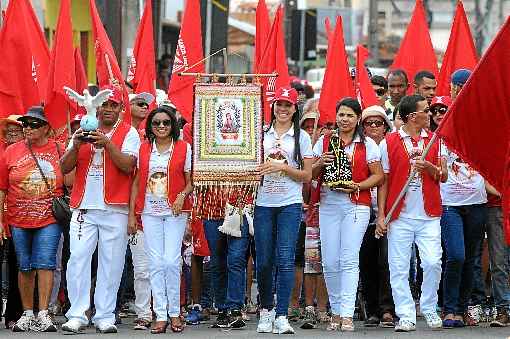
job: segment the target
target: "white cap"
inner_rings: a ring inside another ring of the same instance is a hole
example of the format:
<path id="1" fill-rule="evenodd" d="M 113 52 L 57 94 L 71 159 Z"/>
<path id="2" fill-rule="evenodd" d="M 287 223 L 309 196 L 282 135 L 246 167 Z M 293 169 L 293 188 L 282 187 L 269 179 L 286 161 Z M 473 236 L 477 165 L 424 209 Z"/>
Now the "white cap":
<path id="1" fill-rule="evenodd" d="M 133 94 L 129 94 L 129 101 L 131 102 L 135 100 L 139 100 L 144 102 L 148 104 L 149 105 L 153 102 L 155 98 L 154 97 L 152 94 L 146 92 L 142 92 L 142 93 Z"/>

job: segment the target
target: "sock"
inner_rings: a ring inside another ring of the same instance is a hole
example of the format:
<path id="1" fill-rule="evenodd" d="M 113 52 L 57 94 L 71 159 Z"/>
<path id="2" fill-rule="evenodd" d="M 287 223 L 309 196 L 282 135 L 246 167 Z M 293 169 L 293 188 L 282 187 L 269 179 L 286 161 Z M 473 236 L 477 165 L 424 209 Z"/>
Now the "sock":
<path id="1" fill-rule="evenodd" d="M 33 317 L 34 315 L 33 310 L 25 310 L 23 314 L 24 315 L 29 317 Z"/>
<path id="2" fill-rule="evenodd" d="M 39 310 L 38 315 L 39 317 L 45 315 L 49 314 L 48 313 L 48 310 L 46 309 L 44 310 Z"/>

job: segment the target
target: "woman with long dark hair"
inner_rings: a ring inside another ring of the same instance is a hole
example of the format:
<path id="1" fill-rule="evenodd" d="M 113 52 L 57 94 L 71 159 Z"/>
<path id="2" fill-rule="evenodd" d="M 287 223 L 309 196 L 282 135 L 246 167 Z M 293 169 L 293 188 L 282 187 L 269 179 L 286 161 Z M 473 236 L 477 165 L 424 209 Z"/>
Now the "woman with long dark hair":
<path id="1" fill-rule="evenodd" d="M 311 167 L 313 161 L 310 136 L 300 129 L 296 90 L 289 87 L 282 87 L 276 91 L 271 108 L 271 122 L 268 129 L 264 133 L 264 148 L 265 162 L 259 167 L 260 173 L 264 176 L 262 186 L 259 188 L 254 215 L 257 276 L 261 309 L 257 332 L 282 334 L 294 332 L 287 319 L 289 300 L 294 280 L 294 259 L 297 236 L 301 220 L 303 199 L 302 194 L 303 183 L 311 181 Z M 273 308 L 273 269 L 275 263 L 277 280 L 276 285 L 277 302 L 276 309 Z"/>
<path id="2" fill-rule="evenodd" d="M 327 330 L 354 331 L 353 318 L 359 274 L 359 253 L 362 241 L 370 219 L 371 189 L 383 181 L 383 172 L 380 161 L 380 153 L 377 144 L 370 138 L 364 136 L 360 121 L 362 113 L 361 106 L 355 98 L 344 98 L 336 104 L 336 117 L 337 129 L 329 135 L 321 137 L 314 146 L 314 156 L 318 158 L 313 167 L 313 177 L 318 178 L 320 184 L 317 188 L 320 192 L 320 196 L 319 219 L 323 270 L 332 312 L 332 318 Z"/>
<path id="3" fill-rule="evenodd" d="M 144 142 L 140 148 L 137 172 L 133 183 L 131 195 L 128 228 L 130 234 L 136 233 L 137 224 L 136 215 L 141 215 L 144 231 L 145 248 L 150 261 L 150 277 L 153 300 L 153 307 L 157 318 L 150 333 L 157 334 L 166 332 L 169 317 L 172 332 L 182 332 L 183 325 L 179 317 L 180 311 L 180 294 L 181 246 L 191 205 L 188 195 L 192 192 L 191 175 L 191 146 L 178 138 L 180 133 L 174 108 L 156 108 L 148 115 L 145 130 L 148 141 Z"/>

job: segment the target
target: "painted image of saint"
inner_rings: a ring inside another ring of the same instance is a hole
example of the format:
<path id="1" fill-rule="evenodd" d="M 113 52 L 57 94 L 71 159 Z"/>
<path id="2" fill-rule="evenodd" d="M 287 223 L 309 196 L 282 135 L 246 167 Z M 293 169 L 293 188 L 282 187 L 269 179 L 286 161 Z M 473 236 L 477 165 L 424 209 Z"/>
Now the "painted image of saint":
<path id="1" fill-rule="evenodd" d="M 240 113 L 237 108 L 233 102 L 226 101 L 219 106 L 217 112 L 218 121 L 219 129 L 221 133 L 238 133 L 240 129 L 239 118 L 240 120 Z"/>
<path id="2" fill-rule="evenodd" d="M 39 197 L 44 196 L 48 194 L 48 190 L 39 170 L 37 167 L 35 167 L 27 173 L 27 174 L 20 184 L 21 187 L 28 196 L 35 197 Z M 56 188 L 56 175 L 53 167 L 50 162 L 44 159 L 38 158 L 38 161 L 45 176 L 48 182 L 50 189 L 53 190 Z"/>
<path id="3" fill-rule="evenodd" d="M 147 187 L 149 192 L 154 196 L 160 198 L 166 198 L 168 194 L 167 189 L 167 174 L 163 172 L 154 172 L 149 178 Z"/>

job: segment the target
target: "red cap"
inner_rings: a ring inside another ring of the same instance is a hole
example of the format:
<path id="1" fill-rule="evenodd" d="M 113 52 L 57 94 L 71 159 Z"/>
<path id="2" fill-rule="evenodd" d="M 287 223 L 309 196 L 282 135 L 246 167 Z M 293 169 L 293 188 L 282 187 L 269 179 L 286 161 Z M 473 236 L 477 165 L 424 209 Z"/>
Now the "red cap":
<path id="1" fill-rule="evenodd" d="M 107 85 L 100 89 L 103 90 L 109 89 L 114 93 L 107 99 L 110 101 L 111 101 L 115 102 L 119 104 L 123 102 L 123 96 L 121 90 L 115 86 Z"/>
<path id="2" fill-rule="evenodd" d="M 439 105 L 439 104 L 443 105 L 447 107 L 450 107 L 452 103 L 450 96 L 437 96 L 432 99 L 430 106 L 431 107 L 435 105 Z"/>
<path id="3" fill-rule="evenodd" d="M 73 122 L 78 122 L 82 120 L 83 116 L 83 114 L 76 114 L 73 120 Z"/>
<path id="4" fill-rule="evenodd" d="M 273 99 L 273 101 L 281 101 L 281 100 L 289 102 L 294 105 L 297 103 L 298 95 L 297 91 L 295 89 L 288 86 L 284 86 L 286 87 L 281 87 L 276 90 L 275 95 Z"/>

